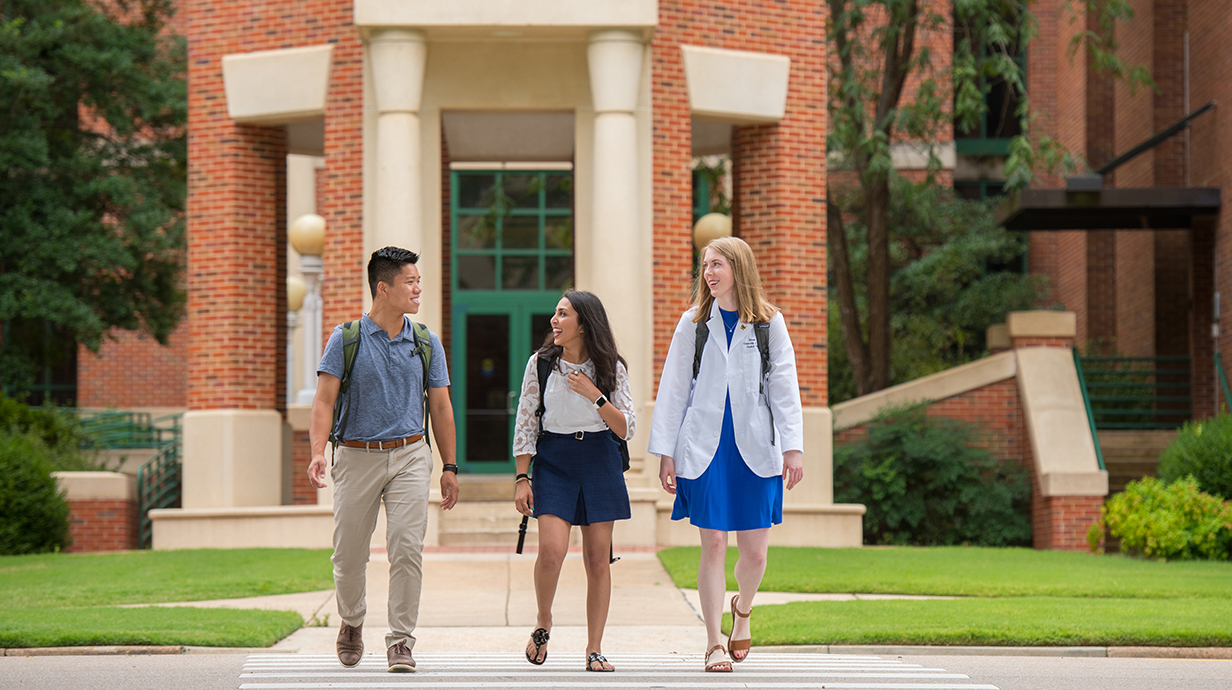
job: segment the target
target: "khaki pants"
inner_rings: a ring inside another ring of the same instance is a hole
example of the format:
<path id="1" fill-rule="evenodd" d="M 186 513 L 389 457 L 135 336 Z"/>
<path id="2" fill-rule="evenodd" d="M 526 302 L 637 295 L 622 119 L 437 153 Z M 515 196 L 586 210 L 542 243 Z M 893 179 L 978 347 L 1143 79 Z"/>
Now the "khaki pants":
<path id="1" fill-rule="evenodd" d="M 381 501 L 384 501 L 387 518 L 387 550 L 390 568 L 388 606 L 389 633 L 386 637 L 387 648 L 403 641 L 412 650 L 422 585 L 422 553 L 427 522 L 432 456 L 429 446 L 422 441 L 385 451 L 339 446 L 331 472 L 334 484 L 334 552 L 332 558 L 338 612 L 345 623 L 354 627 L 363 624 L 366 612 L 365 589 L 371 539 L 375 526 Z"/>

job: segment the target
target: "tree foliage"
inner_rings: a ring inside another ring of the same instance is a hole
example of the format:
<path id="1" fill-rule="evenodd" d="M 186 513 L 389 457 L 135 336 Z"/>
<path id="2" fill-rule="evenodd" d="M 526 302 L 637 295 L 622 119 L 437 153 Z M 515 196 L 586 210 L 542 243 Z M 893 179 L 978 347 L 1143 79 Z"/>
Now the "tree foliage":
<path id="1" fill-rule="evenodd" d="M 186 52 L 183 40 L 168 33 L 165 25 L 175 8 L 172 0 L 114 0 L 105 4 L 78 0 L 5 0 L 0 6 L 0 166 L 0 288 L 0 321 L 10 325 L 8 342 L 0 343 L 0 382 L 17 387 L 28 384 L 30 372 L 43 365 L 41 354 L 19 335 L 46 324 L 97 350 L 109 328 L 145 330 L 164 344 L 183 313 L 184 207 L 186 188 Z"/>
<path id="2" fill-rule="evenodd" d="M 1024 235 L 1009 232 L 993 223 L 990 202 L 967 201 L 940 187 L 916 185 L 893 176 L 888 217 L 891 253 L 890 311 L 893 360 L 889 384 L 894 385 L 965 363 L 986 354 L 986 326 L 1004 321 L 1009 312 L 1034 308 L 1044 292 L 1045 280 L 1013 269 L 1024 257 L 1026 243 Z M 830 405 L 859 395 L 840 329 L 829 330 L 829 383 Z M 850 255 L 855 307 L 865 312 L 868 297 L 863 288 L 868 256 L 865 230 L 858 220 L 845 228 Z M 857 191 L 839 202 L 855 210 L 857 218 L 862 203 Z M 838 300 L 830 299 L 830 322 L 838 321 Z"/>
<path id="3" fill-rule="evenodd" d="M 1074 160 L 1060 143 L 1032 126 L 1033 115 L 1023 65 L 1016 59 L 1036 34 L 1037 23 L 1025 0 L 955 0 L 951 4 L 918 0 L 827 0 L 829 15 L 827 38 L 830 46 L 828 111 L 830 119 L 828 152 L 838 164 L 852 172 L 860 189 L 861 204 L 858 213 L 867 246 L 863 309 L 857 302 L 843 208 L 827 181 L 828 233 L 843 344 L 860 395 L 888 387 L 892 377 L 891 242 L 889 220 L 893 166 L 891 147 L 895 142 L 915 142 L 926 158 L 926 185 L 935 184 L 932 174 L 942 167 L 934 143 L 948 126 L 970 131 L 988 111 L 987 93 L 997 83 L 1012 93 L 1019 133 L 1012 138 L 1004 165 L 1007 188 L 1024 188 L 1040 169 L 1073 168 Z M 1149 80 L 1144 70 L 1128 66 L 1116 56 L 1114 22 L 1133 18 L 1129 0 L 1072 0 L 1066 4 L 1071 21 L 1087 22 L 1088 16 L 1096 18 L 1096 29 L 1077 32 L 1070 54 L 1085 46 L 1093 65 L 1135 84 Z M 943 69 L 928 40 L 938 35 L 953 39 L 953 60 Z M 910 77 L 912 93 L 904 99 Z"/>

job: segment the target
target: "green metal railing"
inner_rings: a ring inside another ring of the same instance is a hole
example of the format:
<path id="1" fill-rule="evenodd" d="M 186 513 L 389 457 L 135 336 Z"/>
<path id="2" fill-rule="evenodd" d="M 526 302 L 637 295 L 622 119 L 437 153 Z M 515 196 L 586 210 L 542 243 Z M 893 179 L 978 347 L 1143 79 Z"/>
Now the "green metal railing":
<path id="1" fill-rule="evenodd" d="M 179 414 L 154 418 L 148 413 L 119 410 L 97 410 L 73 408 L 60 408 L 77 416 L 82 424 L 82 429 L 88 437 L 90 446 L 99 449 L 134 448 L 158 448 L 179 436 Z"/>
<path id="2" fill-rule="evenodd" d="M 1187 357 L 1080 357 L 1076 356 L 1076 363 L 1087 399 L 1092 424 L 1098 429 L 1165 430 L 1178 428 L 1191 419 L 1193 414 L 1191 391 L 1191 360 Z"/>
<path id="3" fill-rule="evenodd" d="M 139 548 L 148 549 L 152 547 L 152 522 L 149 516 L 150 509 L 175 508 L 181 507 L 182 491 L 182 466 L 180 454 L 180 441 L 178 437 L 166 443 L 152 459 L 140 467 L 137 473 L 139 521 Z"/>
<path id="4" fill-rule="evenodd" d="M 1087 416 L 1100 470 L 1106 470 L 1105 464 L 1099 439 L 1083 369 L 1082 360 L 1077 349 L 1072 349 L 1073 357 L 1084 402 Z"/>
<path id="5" fill-rule="evenodd" d="M 1214 357 L 1217 372 L 1224 395 L 1225 404 L 1229 413 L 1232 413 L 1232 393 L 1229 389 L 1229 386 L 1221 360 L 1220 352 L 1215 352 Z"/>

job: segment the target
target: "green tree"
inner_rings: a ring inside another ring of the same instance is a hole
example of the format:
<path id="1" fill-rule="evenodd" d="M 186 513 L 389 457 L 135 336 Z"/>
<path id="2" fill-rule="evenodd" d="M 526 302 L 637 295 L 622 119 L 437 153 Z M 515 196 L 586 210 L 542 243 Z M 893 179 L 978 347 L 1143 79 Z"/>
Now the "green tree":
<path id="1" fill-rule="evenodd" d="M 1026 275 L 1015 265 L 1025 257 L 1026 237 L 995 225 L 990 202 L 961 200 L 949 189 L 912 183 L 891 175 L 887 222 L 890 232 L 890 302 L 893 363 L 889 386 L 924 376 L 976 359 L 986 352 L 985 333 L 988 325 L 1004 321 L 1008 312 L 1033 308 L 1044 294 L 1045 281 L 1040 277 Z M 860 395 L 840 329 L 831 328 L 828 336 L 830 405 Z M 845 228 L 853 283 L 853 304 L 862 311 L 867 309 L 867 295 L 863 288 L 868 262 L 867 231 L 858 220 Z M 858 190 L 850 197 L 836 200 L 863 218 Z M 838 321 L 839 300 L 830 299 L 830 322 Z"/>
<path id="2" fill-rule="evenodd" d="M 890 216 L 892 171 L 891 144 L 898 141 L 931 142 L 950 123 L 969 131 L 988 110 L 985 96 L 994 83 L 1004 84 L 1015 97 L 1015 113 L 1023 133 L 1013 138 L 1005 164 L 1007 185 L 1012 188 L 1026 186 L 1033 178 L 1033 169 L 1073 165 L 1068 153 L 1054 140 L 1031 130 L 1031 103 L 1025 89 L 1023 67 L 1015 60 L 1036 33 L 1036 22 L 1024 0 L 956 0 L 950 4 L 921 0 L 826 0 L 830 18 L 826 34 L 831 51 L 828 105 L 830 124 L 828 152 L 853 172 L 861 192 L 858 212 L 867 247 L 863 310 L 858 306 L 843 209 L 827 182 L 829 246 L 844 347 L 854 378 L 856 391 L 861 395 L 885 388 L 892 379 L 891 236 Z M 1094 66 L 1135 84 L 1150 81 L 1143 69 L 1129 67 L 1117 57 L 1113 23 L 1133 17 L 1128 0 L 1072 0 L 1067 4 L 1071 22 L 1093 20 L 1094 29 L 1076 33 L 1070 56 L 1083 46 Z M 953 61 L 943 73 L 922 36 L 953 31 L 955 37 Z M 929 177 L 941 164 L 931 145 L 927 145 Z M 903 100 L 909 76 L 914 78 L 912 98 Z"/>
<path id="3" fill-rule="evenodd" d="M 82 0 L 4 0 L 0 5 L 0 185 L 0 319 L 9 335 L 0 345 L 0 383 L 19 389 L 29 384 L 33 372 L 49 364 L 43 351 L 26 335 L 47 329 L 62 333 L 96 351 L 110 328 L 145 330 L 164 344 L 183 313 L 184 205 L 186 190 L 186 51 L 183 39 L 169 34 L 166 23 L 174 11 L 173 0 L 115 0 L 105 3 Z"/>

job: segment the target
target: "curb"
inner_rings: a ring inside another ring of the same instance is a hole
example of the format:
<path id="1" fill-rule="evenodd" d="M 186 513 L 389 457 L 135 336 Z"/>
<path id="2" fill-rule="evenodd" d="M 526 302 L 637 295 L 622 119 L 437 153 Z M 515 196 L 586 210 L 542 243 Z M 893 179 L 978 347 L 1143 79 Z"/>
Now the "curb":
<path id="1" fill-rule="evenodd" d="M 124 646 L 84 646 L 62 647 L 24 648 L 13 648 L 0 650 L 0 655 L 10 657 L 88 656 L 135 656 L 185 654 L 186 647 L 177 645 L 130 645 Z"/>
<path id="2" fill-rule="evenodd" d="M 1064 647 L 1008 647 L 986 646 L 870 645 L 809 645 L 756 646 L 752 650 L 773 653 L 799 653 L 901 656 L 1002 656 L 1035 657 L 1131 658 L 1232 660 L 1232 647 L 1148 647 L 1136 646 L 1114 647 L 1092 646 Z"/>

